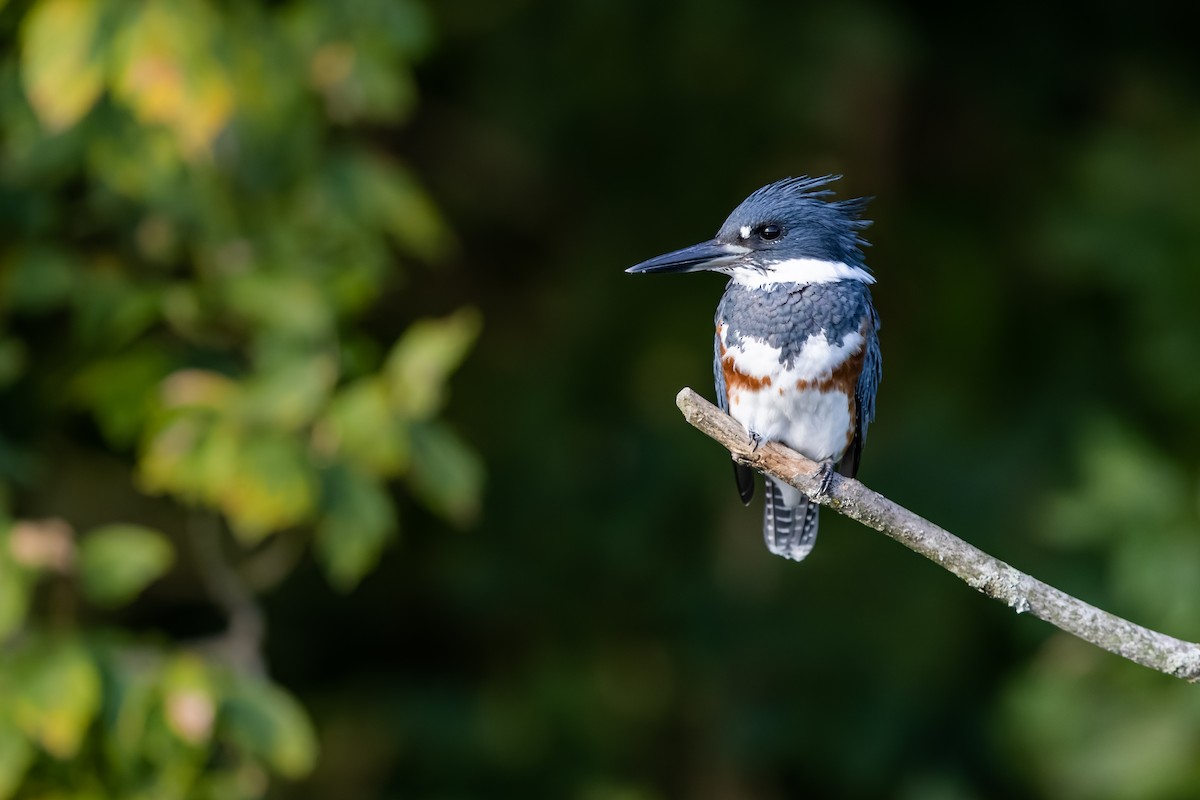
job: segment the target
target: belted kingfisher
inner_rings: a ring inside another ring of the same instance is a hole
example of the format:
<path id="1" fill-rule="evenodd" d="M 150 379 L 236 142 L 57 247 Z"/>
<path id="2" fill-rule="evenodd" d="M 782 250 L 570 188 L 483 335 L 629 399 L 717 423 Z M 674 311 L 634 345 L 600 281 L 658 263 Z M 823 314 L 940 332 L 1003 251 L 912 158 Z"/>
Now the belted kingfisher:
<path id="1" fill-rule="evenodd" d="M 874 419 L 876 393 L 881 377 L 881 357 L 877 334 L 880 324 L 868 287 L 876 281 L 864 264 L 860 231 L 871 223 L 861 218 L 869 197 L 834 202 L 826 185 L 841 176 L 805 177 L 784 179 L 756 190 L 731 213 L 714 239 L 648 260 L 626 270 L 631 273 L 714 271 L 731 276 L 717 307 L 714 368 L 718 405 L 746 428 L 757 446 L 763 441 L 777 441 L 822 464 L 828 476 L 832 469 L 851 477 L 856 475 L 869 423 Z M 770 552 L 798 561 L 808 556 L 816 539 L 819 507 L 798 490 L 767 477 L 765 485 L 764 537 Z M 755 490 L 752 470 L 735 464 L 735 477 L 742 500 L 748 504 Z"/>

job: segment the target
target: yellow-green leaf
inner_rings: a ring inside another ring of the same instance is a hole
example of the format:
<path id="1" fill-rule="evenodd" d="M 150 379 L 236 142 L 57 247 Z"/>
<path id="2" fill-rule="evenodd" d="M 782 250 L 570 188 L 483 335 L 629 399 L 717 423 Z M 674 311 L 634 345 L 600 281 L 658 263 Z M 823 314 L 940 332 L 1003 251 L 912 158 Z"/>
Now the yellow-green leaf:
<path id="1" fill-rule="evenodd" d="M 0 715 L 0 800 L 7 800 L 14 795 L 24 775 L 35 755 L 33 747 L 29 741 L 11 721 Z"/>
<path id="2" fill-rule="evenodd" d="M 24 624 L 28 610 L 34 579 L 30 571 L 19 566 L 11 556 L 9 531 L 0 532 L 0 643 L 17 632 Z"/>
<path id="3" fill-rule="evenodd" d="M 168 356 L 159 349 L 147 346 L 132 348 L 107 358 L 95 359 L 77 374 L 71 385 L 71 392 L 76 402 L 91 411 L 106 438 L 117 446 L 124 447 L 136 442 L 157 399 L 159 383 L 171 368 Z"/>
<path id="4" fill-rule="evenodd" d="M 218 501 L 221 509 L 228 517 L 234 531 L 243 541 L 254 542 L 275 531 L 308 521 L 315 508 L 315 479 L 305 450 L 294 438 L 281 435 L 247 434 L 238 442 L 232 470 L 218 491 Z"/>
<path id="5" fill-rule="evenodd" d="M 21 75 L 26 94 L 42 125 L 54 133 L 70 128 L 91 109 L 102 91 L 104 74 L 103 63 L 97 52 L 97 29 L 102 7 L 100 0 L 40 0 L 29 12 L 22 27 Z"/>
<path id="6" fill-rule="evenodd" d="M 35 741 L 49 754 L 60 759 L 69 759 L 76 755 L 88 728 L 100 708 L 101 686 L 98 670 L 82 645 L 74 639 L 36 639 L 15 655 L 13 669 L 14 695 L 10 698 L 13 721 L 24 734 Z"/>
<path id="7" fill-rule="evenodd" d="M 206 469 L 213 462 L 222 460 L 214 456 L 214 431 L 217 427 L 211 418 L 201 413 L 181 412 L 172 415 L 152 430 L 143 446 L 138 465 L 138 478 L 142 489 L 150 493 L 170 493 L 187 502 L 204 501 L 215 504 L 215 493 L 210 483 L 210 475 L 218 470 Z M 232 461 L 232 455 L 216 466 L 227 470 Z"/>
<path id="8" fill-rule="evenodd" d="M 180 155 L 192 159 L 207 155 L 216 136 L 224 127 L 234 110 L 234 91 L 225 69 L 214 53 L 214 34 L 217 23 L 210 7 L 196 0 L 146 0 L 140 4 L 136 17 L 121 32 L 114 91 L 117 97 L 132 110 L 139 121 L 145 124 L 160 124 L 172 132 Z"/>
<path id="9" fill-rule="evenodd" d="M 344 388 L 335 395 L 314 433 L 316 449 L 328 456 L 343 459 L 366 471 L 389 477 L 399 474 L 406 468 L 409 456 L 409 444 L 407 432 L 397 419 L 388 402 L 387 390 L 382 381 L 373 377 L 362 379 Z"/>
<path id="10" fill-rule="evenodd" d="M 241 317 L 251 324 L 275 335 L 305 342 L 326 340 L 335 325 L 330 305 L 320 286 L 304 276 L 260 270 L 248 270 L 225 280 L 222 285 L 222 300 Z"/>
<path id="11" fill-rule="evenodd" d="M 422 320 L 412 324 L 391 351 L 385 368 L 391 400 L 395 407 L 410 418 L 423 419 L 431 417 L 443 404 L 447 381 L 451 373 L 459 366 L 477 337 L 481 327 L 481 317 L 476 309 L 463 309 L 445 318 Z"/>
<path id="12" fill-rule="evenodd" d="M 174 550 L 170 541 L 162 533 L 143 527 L 126 524 L 114 524 L 95 529 L 82 538 L 79 547 L 79 570 L 83 590 L 91 601 L 101 606 L 117 606 L 128 602 L 138 595 L 145 587 L 165 573 L 174 562 Z"/>
<path id="13" fill-rule="evenodd" d="M 280 430 L 294 430 L 309 424 L 326 403 L 337 378 L 337 366 L 334 359 L 327 355 L 309 355 L 293 357 L 264 369 L 244 382 L 239 408 L 241 418 L 249 422 L 265 424 Z"/>

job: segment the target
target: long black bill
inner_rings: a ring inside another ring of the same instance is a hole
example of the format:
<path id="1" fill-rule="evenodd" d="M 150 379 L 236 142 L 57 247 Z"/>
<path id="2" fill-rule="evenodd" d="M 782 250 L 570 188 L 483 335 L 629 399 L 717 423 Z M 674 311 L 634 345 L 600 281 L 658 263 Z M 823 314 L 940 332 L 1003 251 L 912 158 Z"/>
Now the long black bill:
<path id="1" fill-rule="evenodd" d="M 718 269 L 732 264 L 750 250 L 741 246 L 719 243 L 714 240 L 695 245 L 655 257 L 627 269 L 626 273 L 676 273 Z"/>

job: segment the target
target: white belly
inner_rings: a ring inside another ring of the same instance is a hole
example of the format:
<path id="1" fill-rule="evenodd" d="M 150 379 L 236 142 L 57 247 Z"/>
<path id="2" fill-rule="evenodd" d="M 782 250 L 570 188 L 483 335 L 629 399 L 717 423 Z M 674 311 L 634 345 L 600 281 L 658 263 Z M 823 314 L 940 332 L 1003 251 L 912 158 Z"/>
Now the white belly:
<path id="1" fill-rule="evenodd" d="M 740 423 L 766 440 L 780 442 L 815 461 L 836 461 L 843 456 L 848 447 L 853 422 L 850 397 L 839 389 L 823 390 L 816 385 L 828 380 L 834 369 L 864 345 L 864 337 L 857 333 L 846 336 L 842 343 L 833 346 L 822 333 L 809 337 L 790 366 L 780 363 L 780 350 L 754 338 L 744 337 L 735 346 L 726 345 L 726 327 L 722 326 L 720 333 L 724 351 L 723 358 L 732 358 L 735 369 L 752 380 L 749 385 L 729 385 L 729 414 Z"/>
<path id="2" fill-rule="evenodd" d="M 734 390 L 730 395 L 730 415 L 743 426 L 769 441 L 778 441 L 815 461 L 838 460 L 848 447 L 847 433 L 852 423 L 849 398 L 845 393 L 838 391 L 799 390 L 795 388 L 796 380 L 780 379 L 781 392 L 775 388 L 776 380 L 771 386 L 755 392 Z"/>

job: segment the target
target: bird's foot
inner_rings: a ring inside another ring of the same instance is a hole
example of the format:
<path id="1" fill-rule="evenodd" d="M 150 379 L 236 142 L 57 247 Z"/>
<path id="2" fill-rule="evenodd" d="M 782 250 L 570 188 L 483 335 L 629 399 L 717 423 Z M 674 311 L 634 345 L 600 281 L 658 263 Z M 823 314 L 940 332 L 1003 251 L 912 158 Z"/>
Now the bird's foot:
<path id="1" fill-rule="evenodd" d="M 763 436 L 757 432 L 752 430 L 748 431 L 751 444 L 751 453 L 756 452 L 765 440 Z"/>
<path id="2" fill-rule="evenodd" d="M 818 486 L 817 490 L 813 496 L 814 499 L 822 499 L 827 497 L 832 484 L 835 473 L 835 465 L 833 461 L 826 460 L 819 463 L 819 467 L 815 477 L 818 482 Z"/>

